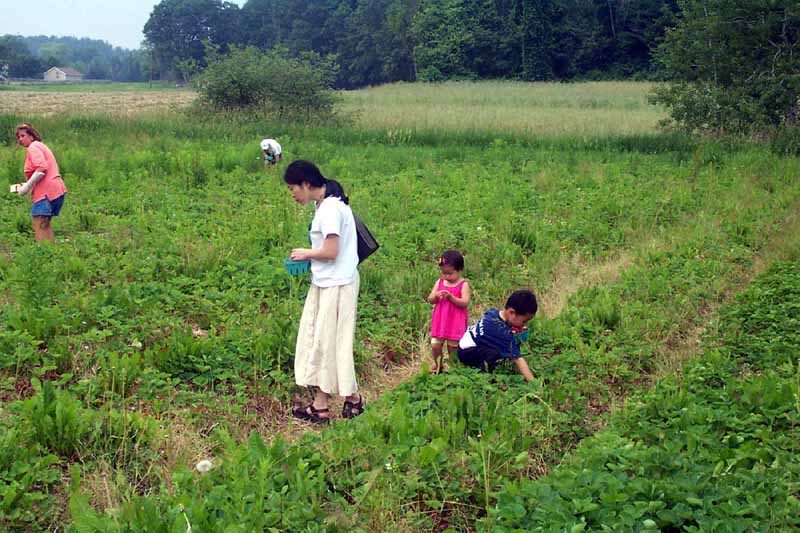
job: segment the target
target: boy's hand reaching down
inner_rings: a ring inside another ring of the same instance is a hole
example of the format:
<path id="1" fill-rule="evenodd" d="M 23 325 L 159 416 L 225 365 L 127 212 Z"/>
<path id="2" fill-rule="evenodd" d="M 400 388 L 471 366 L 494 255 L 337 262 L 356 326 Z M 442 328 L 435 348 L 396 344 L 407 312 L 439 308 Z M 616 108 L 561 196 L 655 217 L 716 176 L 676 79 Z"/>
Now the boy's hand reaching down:
<path id="1" fill-rule="evenodd" d="M 527 364 L 526 360 L 522 357 L 514 359 L 515 365 L 526 381 L 530 382 L 535 379 Z"/>

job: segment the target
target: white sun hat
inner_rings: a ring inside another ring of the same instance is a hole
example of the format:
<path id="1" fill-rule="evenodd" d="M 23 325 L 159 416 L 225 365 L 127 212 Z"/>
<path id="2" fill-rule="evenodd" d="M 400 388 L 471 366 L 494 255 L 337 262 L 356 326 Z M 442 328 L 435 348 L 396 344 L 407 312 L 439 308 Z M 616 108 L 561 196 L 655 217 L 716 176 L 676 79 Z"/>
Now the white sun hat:
<path id="1" fill-rule="evenodd" d="M 280 155 L 282 151 L 281 146 L 276 140 L 269 138 L 262 140 L 260 144 L 262 150 L 266 151 L 270 150 L 276 155 Z"/>

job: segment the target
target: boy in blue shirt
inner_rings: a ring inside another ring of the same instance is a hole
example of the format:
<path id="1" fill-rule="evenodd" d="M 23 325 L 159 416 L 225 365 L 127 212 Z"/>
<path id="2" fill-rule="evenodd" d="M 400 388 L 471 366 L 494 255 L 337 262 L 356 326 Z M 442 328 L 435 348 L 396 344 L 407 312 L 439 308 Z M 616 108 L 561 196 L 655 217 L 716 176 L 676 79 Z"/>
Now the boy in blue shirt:
<path id="1" fill-rule="evenodd" d="M 469 327 L 459 342 L 457 354 L 462 363 L 491 373 L 502 359 L 511 359 L 526 381 L 532 381 L 534 377 L 525 360 L 520 354 L 520 335 L 528 335 L 525 326 L 534 316 L 538 308 L 535 295 L 530 290 L 518 290 L 510 295 L 503 310 L 489 309 L 477 323 Z"/>

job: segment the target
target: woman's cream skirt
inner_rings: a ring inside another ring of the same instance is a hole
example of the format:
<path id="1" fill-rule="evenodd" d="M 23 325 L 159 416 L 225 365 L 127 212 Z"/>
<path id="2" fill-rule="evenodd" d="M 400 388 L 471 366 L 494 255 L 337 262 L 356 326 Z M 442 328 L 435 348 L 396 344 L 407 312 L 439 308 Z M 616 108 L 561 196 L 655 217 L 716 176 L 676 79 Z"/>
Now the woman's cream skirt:
<path id="1" fill-rule="evenodd" d="M 357 272 L 355 280 L 347 285 L 324 288 L 311 285 L 305 301 L 298 332 L 295 357 L 295 378 L 298 386 L 317 386 L 325 393 L 347 396 L 357 393 L 358 389 L 355 376 L 353 348 L 357 302 L 359 291 L 359 278 Z"/>

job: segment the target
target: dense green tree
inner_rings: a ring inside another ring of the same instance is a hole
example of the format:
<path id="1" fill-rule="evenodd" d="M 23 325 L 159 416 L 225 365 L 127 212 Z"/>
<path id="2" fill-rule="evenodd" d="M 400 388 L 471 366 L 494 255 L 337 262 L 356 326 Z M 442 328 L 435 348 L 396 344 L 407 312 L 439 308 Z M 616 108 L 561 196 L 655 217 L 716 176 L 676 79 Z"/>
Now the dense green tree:
<path id="1" fill-rule="evenodd" d="M 581 77 L 624 77 L 650 70 L 650 53 L 663 35 L 663 27 L 678 7 L 673 0 L 644 0 L 640 3 L 616 0 L 425 0 L 414 20 L 415 55 L 422 78 L 451 77 L 473 77 L 486 78 L 509 77 L 531 80 L 566 79 Z"/>
<path id="2" fill-rule="evenodd" d="M 668 106 L 675 122 L 690 130 L 746 131 L 761 130 L 798 121 L 798 96 L 800 92 L 800 4 L 795 0 L 680 0 L 681 12 L 677 27 L 668 33 L 658 55 L 673 83 L 658 91 L 655 100 Z"/>
<path id="3" fill-rule="evenodd" d="M 42 44 L 38 49 L 38 54 L 45 64 L 51 66 L 65 66 L 71 63 L 70 50 L 67 44 L 63 42 L 54 41 L 50 41 Z M 81 62 L 90 61 L 95 57 L 91 56 L 87 57 L 83 53 Z"/>
<path id="4" fill-rule="evenodd" d="M 342 67 L 339 82 L 340 86 L 351 87 L 414 79 L 414 64 L 412 54 L 413 50 L 409 27 L 416 8 L 417 0 L 358 0 L 356 4 L 339 10 L 336 14 L 344 24 L 345 31 L 337 33 L 335 37 L 338 43 L 337 56 Z"/>
<path id="5" fill-rule="evenodd" d="M 201 66 L 205 65 L 205 55 L 204 40 L 220 47 L 225 51 L 229 45 L 242 41 L 242 37 L 239 33 L 239 9 L 236 4 L 219 0 L 163 0 L 154 7 L 144 29 L 144 35 L 158 61 L 161 75 L 178 72 L 178 62 L 192 60 Z"/>
<path id="6" fill-rule="evenodd" d="M 276 0 L 248 0 L 241 9 L 240 15 L 241 25 L 240 29 L 244 43 L 263 49 L 271 48 L 281 40 L 281 33 L 286 24 L 285 16 L 277 10 L 278 6 Z"/>
<path id="7" fill-rule="evenodd" d="M 678 9 L 676 0 L 668 2 L 661 0 L 641 0 L 637 2 L 631 2 L 624 0 L 595 0 L 594 5 L 595 17 L 598 22 L 595 39 L 598 44 L 596 60 L 600 69 L 616 77 L 626 77 L 638 72 L 647 72 L 651 63 L 651 52 L 663 37 L 665 28 L 674 23 L 674 17 Z"/>
<path id="8" fill-rule="evenodd" d="M 394 0 L 387 5 L 385 21 L 383 27 L 387 39 L 382 41 L 383 59 L 383 65 L 382 70 L 385 80 L 392 81 L 408 81 L 416 79 L 416 68 L 413 56 L 413 40 L 411 30 L 412 23 L 419 6 L 419 0 Z"/>
<path id="9" fill-rule="evenodd" d="M 42 61 L 32 53 L 23 38 L 9 35 L 0 37 L 0 65 L 8 65 L 8 69 L 10 77 L 28 78 L 41 77 L 44 70 Z"/>
<path id="10" fill-rule="evenodd" d="M 434 81 L 451 78 L 474 77 L 468 66 L 468 52 L 475 38 L 468 24 L 476 19 L 468 10 L 463 0 L 426 0 L 421 6 L 413 21 L 414 53 L 418 77 L 423 80 Z"/>
<path id="11" fill-rule="evenodd" d="M 154 8 L 144 30 L 146 37 L 141 55 L 127 55 L 99 41 L 69 38 L 37 38 L 29 43 L 34 56 L 47 65 L 62 64 L 115 79 L 172 77 L 185 79 L 203 70 L 206 64 L 204 41 L 219 46 L 223 55 L 230 44 L 252 45 L 264 51 L 280 45 L 291 58 L 311 50 L 323 56 L 335 54 L 341 67 L 335 84 L 339 87 L 355 87 L 401 80 L 463 78 L 510 78 L 528 80 L 646 77 L 657 75 L 651 56 L 679 9 L 676 0 L 434 0 L 248 0 L 241 8 L 223 0 L 162 0 Z M 16 59 L 17 70 L 43 71 L 43 65 Z"/>
<path id="12" fill-rule="evenodd" d="M 86 64 L 83 73 L 85 79 L 91 79 L 102 80 L 111 79 L 111 73 L 110 64 L 99 60 L 93 60 Z"/>
<path id="13" fill-rule="evenodd" d="M 533 1 L 529 0 L 520 0 L 515 7 L 516 38 L 519 40 L 520 68 L 519 76 L 525 80 L 549 80 L 564 76 L 558 71 L 557 58 L 554 37 L 555 32 L 554 27 L 557 20 L 557 10 L 552 0 Z"/>
<path id="14" fill-rule="evenodd" d="M 569 79 L 585 77 L 622 77 L 651 74 L 651 53 L 677 8 L 676 0 L 642 0 L 638 3 L 624 0 L 315 0 L 247 0 L 236 17 L 219 15 L 224 5 L 220 0 L 161 0 L 145 29 L 149 45 L 160 68 L 175 71 L 190 58 L 203 68 L 202 39 L 223 45 L 238 42 L 268 49 L 280 44 L 294 58 L 304 51 L 314 51 L 323 55 L 336 54 L 341 66 L 337 86 L 352 87 L 400 80 L 462 78 L 513 78 L 530 80 Z M 235 34 L 212 35 L 219 20 L 239 20 Z"/>
<path id="15" fill-rule="evenodd" d="M 145 52 L 141 50 L 136 50 L 125 56 L 117 58 L 112 67 L 112 79 L 125 82 L 134 81 L 143 81 L 146 79 L 145 72 L 145 65 L 147 61 Z"/>

